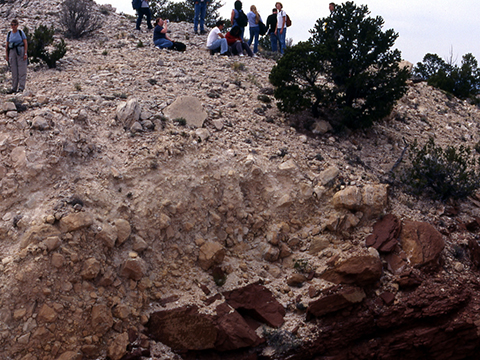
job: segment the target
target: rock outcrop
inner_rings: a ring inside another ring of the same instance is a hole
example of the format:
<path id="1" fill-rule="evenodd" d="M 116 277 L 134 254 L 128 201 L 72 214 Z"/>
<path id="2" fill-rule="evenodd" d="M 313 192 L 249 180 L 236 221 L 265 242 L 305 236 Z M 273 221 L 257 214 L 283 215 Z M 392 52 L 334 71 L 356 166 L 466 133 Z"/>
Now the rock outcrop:
<path id="1" fill-rule="evenodd" d="M 306 114 L 285 115 L 276 108 L 268 75 L 275 62 L 264 56 L 249 58 L 211 56 L 205 48 L 206 36 L 193 34 L 191 23 L 170 23 L 171 36 L 187 44 L 187 52 L 161 51 L 152 46 L 150 32 L 137 32 L 131 18 L 115 12 L 110 6 L 94 7 L 104 26 L 91 36 L 79 40 L 65 39 L 68 50 L 55 71 L 40 64 L 29 64 L 27 87 L 23 94 L 0 94 L 0 358 L 25 360 L 134 359 L 333 359 L 474 358 L 479 350 L 480 303 L 478 299 L 480 196 L 443 203 L 405 193 L 392 173 L 407 144 L 434 137 L 439 145 L 460 143 L 474 148 L 480 140 L 480 110 L 467 102 L 451 98 L 423 83 L 409 84 L 407 94 L 396 104 L 391 116 L 367 130 L 336 133 L 326 120 L 317 121 L 311 133 L 302 127 Z M 21 0 L 0 3 L 3 19 L 19 18 L 21 26 L 57 25 L 61 1 Z M 0 89 L 7 89 L 12 76 L 5 70 Z"/>

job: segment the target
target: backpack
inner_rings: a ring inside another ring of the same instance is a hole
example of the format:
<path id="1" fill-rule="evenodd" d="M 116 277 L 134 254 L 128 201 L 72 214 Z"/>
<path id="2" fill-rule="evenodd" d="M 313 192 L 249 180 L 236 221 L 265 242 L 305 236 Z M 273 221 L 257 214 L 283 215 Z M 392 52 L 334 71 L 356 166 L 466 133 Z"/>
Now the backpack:
<path id="1" fill-rule="evenodd" d="M 238 26 L 243 27 L 247 26 L 248 22 L 248 19 L 246 15 L 243 11 L 244 10 L 238 10 L 238 18 L 237 16 L 236 21 L 238 25 Z"/>
<path id="2" fill-rule="evenodd" d="M 289 27 L 292 25 L 291 19 L 290 18 L 288 14 L 286 14 L 286 26 Z"/>
<path id="3" fill-rule="evenodd" d="M 260 21 L 258 24 L 259 26 L 259 33 L 262 37 L 263 36 L 267 33 L 267 27 L 264 23 Z"/>
<path id="4" fill-rule="evenodd" d="M 132 0 L 132 6 L 134 10 L 136 10 L 140 9 L 142 4 L 142 0 Z"/>

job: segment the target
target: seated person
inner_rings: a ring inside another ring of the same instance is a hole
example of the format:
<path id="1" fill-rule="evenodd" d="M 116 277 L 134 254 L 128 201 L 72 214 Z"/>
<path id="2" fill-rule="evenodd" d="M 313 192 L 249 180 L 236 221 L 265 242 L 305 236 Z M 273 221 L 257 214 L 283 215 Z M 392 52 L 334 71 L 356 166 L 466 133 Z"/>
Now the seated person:
<path id="1" fill-rule="evenodd" d="M 153 41 L 156 47 L 161 48 L 159 49 L 166 48 L 172 48 L 173 44 L 173 41 L 168 37 L 167 32 L 167 22 L 160 18 L 157 18 L 155 22 L 155 26 L 153 36 Z"/>
<path id="2" fill-rule="evenodd" d="M 168 20 L 164 20 L 158 17 L 155 22 L 155 27 L 153 36 L 153 40 L 156 47 L 160 49 L 166 48 L 172 50 L 185 51 L 186 47 L 184 43 L 176 42 L 169 38 L 167 34 L 168 30 L 167 28 L 168 24 Z"/>
<path id="3" fill-rule="evenodd" d="M 223 30 L 224 26 L 224 21 L 220 20 L 216 22 L 216 27 L 211 30 L 208 36 L 207 41 L 207 48 L 210 50 L 215 50 L 220 49 L 220 55 L 227 55 L 229 54 L 227 41 L 225 37 L 221 31 Z"/>
<path id="4" fill-rule="evenodd" d="M 244 56 L 243 49 L 247 52 L 248 56 L 253 57 L 254 55 L 248 44 L 241 39 L 241 35 L 242 31 L 240 27 L 235 26 L 224 36 L 227 40 L 228 45 L 232 48 L 232 54 L 235 55 Z"/>

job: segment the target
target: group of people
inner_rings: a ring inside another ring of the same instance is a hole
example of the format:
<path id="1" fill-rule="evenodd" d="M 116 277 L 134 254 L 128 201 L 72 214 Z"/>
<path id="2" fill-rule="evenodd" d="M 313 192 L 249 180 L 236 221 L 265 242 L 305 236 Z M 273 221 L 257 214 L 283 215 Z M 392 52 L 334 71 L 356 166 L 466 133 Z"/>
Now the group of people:
<path id="1" fill-rule="evenodd" d="M 244 51 L 250 56 L 254 56 L 258 51 L 258 47 L 260 32 L 260 26 L 266 26 L 266 33 L 270 36 L 272 51 L 276 52 L 278 49 L 282 55 L 286 47 L 287 16 L 283 8 L 283 4 L 277 1 L 271 15 L 267 19 L 267 24 L 265 25 L 255 5 L 251 5 L 249 14 L 244 14 L 242 8 L 242 2 L 238 0 L 234 2 L 234 9 L 232 10 L 231 17 L 232 29 L 224 36 L 222 32 L 226 24 L 221 20 L 217 21 L 215 28 L 210 31 L 207 41 L 207 48 L 213 51 L 220 49 L 220 55 L 237 55 L 244 56 Z M 243 41 L 245 26 L 248 25 L 250 34 L 248 44 Z M 253 52 L 250 48 L 252 41 L 254 45 Z"/>

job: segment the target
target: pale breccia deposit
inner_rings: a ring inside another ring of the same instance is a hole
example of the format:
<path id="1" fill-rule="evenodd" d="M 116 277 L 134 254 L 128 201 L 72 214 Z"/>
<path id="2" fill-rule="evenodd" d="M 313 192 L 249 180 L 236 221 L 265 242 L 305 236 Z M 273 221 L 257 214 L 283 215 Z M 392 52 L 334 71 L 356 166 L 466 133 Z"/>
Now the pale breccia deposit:
<path id="1" fill-rule="evenodd" d="M 462 144 L 474 147 L 479 140 L 479 109 L 422 83 L 410 84 L 407 94 L 397 103 L 391 117 L 364 131 L 334 133 L 324 120 L 318 119 L 315 134 L 294 129 L 301 116 L 286 116 L 277 110 L 268 77 L 274 61 L 266 58 L 213 57 L 205 48 L 206 36 L 193 35 L 192 24 L 170 22 L 171 37 L 188 45 L 185 53 L 155 49 L 150 31 L 136 32 L 133 20 L 107 6 L 95 14 L 104 18 L 104 26 L 90 37 L 79 40 L 66 40 L 68 51 L 55 70 L 30 63 L 26 91 L 18 95 L 1 94 L 0 137 L 0 290 L 0 359 L 32 360 L 102 358 L 117 360 L 128 355 L 135 341 L 155 359 L 175 359 L 174 346 L 147 337 L 152 313 L 197 305 L 200 316 L 215 318 L 226 300 L 234 313 L 231 299 L 239 288 L 260 284 L 285 311 L 281 321 L 264 319 L 262 327 L 293 333 L 309 355 L 321 325 L 309 320 L 344 308 L 331 305 L 365 306 L 378 300 L 378 306 L 402 306 L 410 295 L 401 287 L 407 267 L 423 286 L 438 278 L 452 285 L 476 281 L 477 268 L 470 256 L 456 257 L 453 248 L 467 249 L 471 234 L 460 226 L 478 219 L 480 200 L 474 197 L 461 202 L 445 204 L 407 195 L 390 172 L 407 143 L 423 143 L 433 136 L 439 145 Z M 24 1 L 0 4 L 3 19 L 17 18 L 31 29 L 40 24 L 58 26 L 59 1 Z M 403 223 L 397 267 L 381 252 L 366 246 L 366 237 L 386 214 L 392 214 Z M 248 344 L 274 359 L 283 357 L 271 344 L 264 344 L 261 328 Z M 243 349 L 245 344 L 234 341 L 220 345 L 214 340 L 208 350 Z M 11 75 L 3 65 L 2 87 L 8 89 Z M 424 272 L 418 266 L 442 263 L 434 272 Z M 479 312 L 471 314 L 472 322 L 480 322 Z M 6 35 L 8 21 L 2 25 Z"/>

